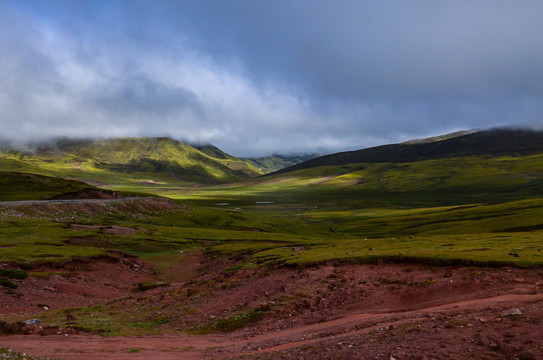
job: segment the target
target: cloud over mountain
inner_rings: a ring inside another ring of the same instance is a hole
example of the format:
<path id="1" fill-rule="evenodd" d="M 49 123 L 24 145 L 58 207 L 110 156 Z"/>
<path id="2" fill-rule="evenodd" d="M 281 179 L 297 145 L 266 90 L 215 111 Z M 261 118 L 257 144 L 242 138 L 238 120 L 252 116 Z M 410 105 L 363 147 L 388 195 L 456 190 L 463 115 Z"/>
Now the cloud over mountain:
<path id="1" fill-rule="evenodd" d="M 319 1 L 199 1 L 189 2 L 167 1 L 54 1 L 7 1 L 0 4 L 0 54 L 0 123 L 3 137 L 19 140 L 57 136 L 150 136 L 167 135 L 191 141 L 208 141 L 235 155 L 259 155 L 273 152 L 334 151 L 358 148 L 461 129 L 511 124 L 541 126 L 543 116 L 543 71 L 539 60 L 543 55 L 543 43 L 537 39 L 543 31 L 541 2 L 469 1 L 360 2 L 347 0 L 336 2 Z"/>

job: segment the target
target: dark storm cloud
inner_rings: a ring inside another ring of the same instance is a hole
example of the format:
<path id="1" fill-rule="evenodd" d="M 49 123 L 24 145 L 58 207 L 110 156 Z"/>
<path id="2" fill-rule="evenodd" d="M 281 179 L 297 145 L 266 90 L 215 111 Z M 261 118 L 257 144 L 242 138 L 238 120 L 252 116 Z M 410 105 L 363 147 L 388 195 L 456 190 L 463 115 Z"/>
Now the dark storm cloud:
<path id="1" fill-rule="evenodd" d="M 539 21 L 543 11 L 543 3 L 537 2 L 514 3 L 499 1 L 468 2 L 464 1 L 399 1 L 377 2 L 347 1 L 316 1 L 234 2 L 192 2 L 192 8 L 183 21 L 196 35 L 205 51 L 229 58 L 233 56 L 240 56 L 256 78 L 281 76 L 298 81 L 307 87 L 306 91 L 317 92 L 342 99 L 347 96 L 357 100 L 361 98 L 424 97 L 435 95 L 460 96 L 485 96 L 497 92 L 540 93 L 543 89 L 541 67 L 538 60 L 543 53 L 543 44 L 536 36 L 543 31 L 543 22 Z"/>
<path id="2" fill-rule="evenodd" d="M 168 135 L 193 141 L 208 141 L 237 155 L 260 155 L 271 152 L 334 151 L 358 148 L 463 129 L 503 125 L 541 126 L 543 113 L 543 43 L 538 38 L 543 31 L 542 2 L 470 1 L 245 1 L 53 1 L 49 2 L 11 1 L 0 4 L 0 77 L 0 123 L 5 137 L 68 136 L 113 136 Z"/>

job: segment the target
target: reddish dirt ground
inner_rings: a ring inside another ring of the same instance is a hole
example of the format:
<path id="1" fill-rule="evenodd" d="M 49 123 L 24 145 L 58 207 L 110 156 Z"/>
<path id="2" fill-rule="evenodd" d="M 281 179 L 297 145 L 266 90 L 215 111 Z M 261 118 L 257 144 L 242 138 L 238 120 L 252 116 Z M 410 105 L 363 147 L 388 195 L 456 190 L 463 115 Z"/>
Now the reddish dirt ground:
<path id="1" fill-rule="evenodd" d="M 113 258 L 105 260 L 100 259 L 90 260 L 90 259 L 74 261 L 56 267 L 44 266 L 39 266 L 32 269 L 31 274 L 36 272 L 36 276 L 31 276 L 23 280 L 12 280 L 18 285 L 16 293 L 0 292 L 0 314 L 14 314 L 25 313 L 37 315 L 44 310 L 40 304 L 45 305 L 50 309 L 59 309 L 73 307 L 87 306 L 124 296 L 136 287 L 139 282 L 147 281 L 154 278 L 153 271 L 136 257 L 123 256 L 118 260 Z"/>
<path id="2" fill-rule="evenodd" d="M 159 304 L 163 315 L 176 318 L 176 328 L 170 324 L 163 329 L 164 335 L 136 337 L 108 337 L 72 331 L 60 334 L 0 336 L 0 347 L 7 347 L 33 355 L 67 359 L 220 359 L 225 358 L 298 359 L 543 359 L 543 269 L 437 267 L 406 265 L 373 265 L 327 264 L 302 269 L 282 268 L 246 270 L 229 273 L 222 272 L 227 262 L 213 262 L 209 260 L 201 260 L 198 275 L 192 279 L 142 293 L 135 299 L 127 300 L 124 306 L 137 306 L 145 310 Z M 38 301 L 56 308 L 90 305 L 133 294 L 135 284 L 155 277 L 145 264 L 126 259 L 118 263 L 98 261 L 86 264 L 84 269 L 72 268 L 69 275 L 56 275 L 45 278 L 30 278 L 20 281 L 20 299 L 5 293 L 0 294 L 1 316 L 6 318 L 15 313 L 43 311 L 36 308 Z M 256 309 L 262 310 L 262 317 L 241 328 L 227 332 L 214 330 L 204 335 L 190 335 L 175 329 L 204 329 L 216 320 Z M 515 314 L 507 313 L 516 308 Z"/>

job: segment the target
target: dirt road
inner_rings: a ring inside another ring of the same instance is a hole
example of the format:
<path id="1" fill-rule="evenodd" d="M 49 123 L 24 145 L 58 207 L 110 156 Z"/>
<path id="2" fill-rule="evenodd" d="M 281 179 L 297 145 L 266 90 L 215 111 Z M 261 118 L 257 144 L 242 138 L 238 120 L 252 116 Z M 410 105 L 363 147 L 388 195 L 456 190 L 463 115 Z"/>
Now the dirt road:
<path id="1" fill-rule="evenodd" d="M 33 200 L 11 201 L 0 201 L 0 207 L 5 206 L 37 205 L 48 204 L 84 204 L 107 203 L 117 203 L 137 201 L 143 201 L 151 199 L 156 200 L 156 197 L 128 197 L 124 198 L 118 198 L 96 199 L 71 199 L 49 200 Z"/>
<path id="2" fill-rule="evenodd" d="M 454 332 L 443 337 L 443 341 L 463 337 L 461 329 L 471 330 L 475 327 L 482 325 L 488 329 L 489 322 L 502 319 L 495 324 L 502 325 L 510 320 L 500 315 L 509 308 L 519 308 L 521 312 L 529 313 L 532 309 L 543 308 L 543 293 L 529 294 L 519 294 L 511 293 L 492 297 L 453 302 L 416 310 L 389 312 L 385 310 L 371 313 L 354 313 L 334 320 L 287 329 L 248 338 L 237 333 L 199 336 L 189 335 L 179 335 L 136 337 L 114 337 L 110 338 L 84 334 L 43 336 L 37 335 L 20 335 L 0 337 L 0 347 L 9 347 L 21 352 L 54 358 L 73 359 L 195 359 L 247 356 L 251 358 L 269 355 L 287 358 L 291 355 L 296 357 L 297 349 L 308 349 L 317 346 L 336 348 L 350 342 L 353 349 L 356 339 L 366 338 L 374 333 L 381 334 L 391 329 L 422 329 L 426 327 L 447 329 L 445 318 L 462 325 L 451 327 Z M 472 319 L 473 325 L 460 319 Z M 419 337 L 419 343 L 425 343 L 424 337 Z M 495 358 L 501 358 L 499 352 L 494 352 Z M 489 351 L 493 351 L 494 344 L 489 344 Z M 539 355 L 532 354 L 534 359 L 540 359 Z M 409 355 L 414 357 L 417 353 L 412 351 Z M 519 326 L 519 333 L 510 336 L 521 336 Z M 406 358 L 399 354 L 397 359 Z M 488 314 L 494 314 L 492 321 Z M 368 357 L 357 358 L 372 358 L 368 352 Z"/>

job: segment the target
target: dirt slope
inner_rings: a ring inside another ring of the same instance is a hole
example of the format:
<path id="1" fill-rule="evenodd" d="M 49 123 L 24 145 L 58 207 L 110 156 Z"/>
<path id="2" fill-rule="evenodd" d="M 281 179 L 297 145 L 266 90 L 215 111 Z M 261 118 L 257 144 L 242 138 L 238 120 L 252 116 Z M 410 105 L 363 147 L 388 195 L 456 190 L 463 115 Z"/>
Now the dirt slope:
<path id="1" fill-rule="evenodd" d="M 47 335 L 13 335 L 0 337 L 0 347 L 8 347 L 35 355 L 68 359 L 201 359 L 212 358 L 315 359 L 543 359 L 543 270 L 444 267 L 438 268 L 421 266 L 328 264 L 304 269 L 283 268 L 248 270 L 231 273 L 221 271 L 227 264 L 201 259 L 200 274 L 192 280 L 177 283 L 140 294 L 136 305 L 144 312 L 159 304 L 164 315 L 177 319 L 175 325 L 194 330 L 208 328 L 211 332 L 204 335 L 191 335 L 166 327 L 160 336 L 132 337 L 106 337 L 73 331 Z M 113 297 L 120 298 L 132 293 L 135 282 L 154 277 L 153 273 L 144 270 L 146 265 L 108 264 L 98 263 L 89 265 L 85 271 L 72 273 L 71 278 L 98 279 L 114 269 L 121 274 L 118 284 L 100 294 L 100 281 L 76 282 L 80 292 L 87 291 L 88 297 L 77 298 L 73 287 L 62 287 L 62 276 L 28 283 L 22 301 L 30 304 L 45 293 L 37 290 L 50 286 L 72 298 L 67 302 L 85 304 L 84 298 L 100 304 Z M 261 317 L 235 330 L 225 332 L 209 326 L 223 319 L 252 310 L 263 309 Z M 3 309 L 4 316 L 26 310 L 25 306 L 11 303 L 11 310 Z M 67 305 L 63 298 L 48 297 L 51 306 L 62 307 Z M 1 294 L 0 301 L 5 305 L 9 296 Z M 507 315 L 511 309 L 518 309 L 517 315 Z M 189 307 L 194 311 L 189 314 L 182 311 Z M 127 301 L 125 306 L 137 306 Z"/>

